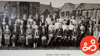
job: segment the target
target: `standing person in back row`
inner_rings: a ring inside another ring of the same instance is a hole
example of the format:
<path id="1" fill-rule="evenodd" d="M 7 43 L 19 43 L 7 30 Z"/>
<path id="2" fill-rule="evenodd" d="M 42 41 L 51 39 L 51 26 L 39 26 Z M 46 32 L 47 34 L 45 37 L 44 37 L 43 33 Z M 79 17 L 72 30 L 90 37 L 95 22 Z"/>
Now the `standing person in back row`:
<path id="1" fill-rule="evenodd" d="M 49 15 L 48 16 L 46 19 L 47 24 L 50 25 L 51 21 L 51 19 Z"/>
<path id="2" fill-rule="evenodd" d="M 23 14 L 23 16 L 22 20 L 24 21 L 23 24 L 24 29 L 26 30 L 27 21 L 26 14 Z"/>
<path id="3" fill-rule="evenodd" d="M 29 17 L 27 21 L 27 23 L 29 23 L 31 29 L 33 22 L 32 15 L 29 15 Z"/>
<path id="4" fill-rule="evenodd" d="M 9 24 L 9 18 L 7 17 L 7 13 L 4 13 L 4 18 L 7 25 Z"/>

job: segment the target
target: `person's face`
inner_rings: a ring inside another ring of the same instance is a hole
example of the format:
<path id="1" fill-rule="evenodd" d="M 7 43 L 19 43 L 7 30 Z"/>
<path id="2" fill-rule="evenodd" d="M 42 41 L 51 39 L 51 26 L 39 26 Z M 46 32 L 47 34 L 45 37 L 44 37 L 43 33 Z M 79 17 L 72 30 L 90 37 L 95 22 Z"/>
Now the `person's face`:
<path id="1" fill-rule="evenodd" d="M 4 18 L 6 15 L 6 13 L 4 13 Z"/>
<path id="2" fill-rule="evenodd" d="M 28 17 L 31 18 L 31 15 Z"/>
<path id="3" fill-rule="evenodd" d="M 26 16 L 24 13 L 23 17 L 25 18 Z"/>
<path id="4" fill-rule="evenodd" d="M 37 17 L 38 17 L 37 13 L 36 16 Z"/>
<path id="5" fill-rule="evenodd" d="M 6 27 L 7 30 L 9 28 L 7 24 Z"/>
<path id="6" fill-rule="evenodd" d="M 36 22 L 34 22 L 34 25 L 36 25 Z"/>
<path id="7" fill-rule="evenodd" d="M 3 22 L 5 22 L 5 19 L 3 17 Z"/>
<path id="8" fill-rule="evenodd" d="M 74 16 L 72 16 L 72 19 L 74 19 Z"/>
<path id="9" fill-rule="evenodd" d="M 88 22 L 91 24 L 92 24 L 92 21 Z"/>
<path id="10" fill-rule="evenodd" d="M 66 21 L 64 21 L 63 23 L 65 26 L 66 22 Z"/>

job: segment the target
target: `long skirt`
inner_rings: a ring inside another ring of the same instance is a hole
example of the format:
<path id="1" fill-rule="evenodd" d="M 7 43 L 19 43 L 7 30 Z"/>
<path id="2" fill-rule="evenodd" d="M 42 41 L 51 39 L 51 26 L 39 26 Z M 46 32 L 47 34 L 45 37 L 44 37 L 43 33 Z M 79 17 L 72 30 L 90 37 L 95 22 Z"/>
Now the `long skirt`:
<path id="1" fill-rule="evenodd" d="M 28 44 L 32 42 L 32 36 L 31 35 L 27 35 L 26 38 L 26 45 L 30 45 Z"/>
<path id="2" fill-rule="evenodd" d="M 35 36 L 33 40 L 33 43 L 38 43 L 39 37 L 40 36 Z"/>
<path id="3" fill-rule="evenodd" d="M 21 43 L 25 43 L 25 37 L 24 36 L 20 36 L 19 41 Z"/>
<path id="4" fill-rule="evenodd" d="M 13 35 L 11 38 L 11 42 L 16 42 L 17 37 Z"/>
<path id="5" fill-rule="evenodd" d="M 10 44 L 10 36 L 5 36 L 7 35 L 4 36 L 5 42 L 6 45 Z"/>
<path id="6" fill-rule="evenodd" d="M 2 36 L 0 36 L 0 42 L 2 42 Z"/>
<path id="7" fill-rule="evenodd" d="M 46 44 L 47 40 L 46 42 L 47 39 L 44 35 L 41 39 L 42 41 L 42 45 L 46 45 Z"/>

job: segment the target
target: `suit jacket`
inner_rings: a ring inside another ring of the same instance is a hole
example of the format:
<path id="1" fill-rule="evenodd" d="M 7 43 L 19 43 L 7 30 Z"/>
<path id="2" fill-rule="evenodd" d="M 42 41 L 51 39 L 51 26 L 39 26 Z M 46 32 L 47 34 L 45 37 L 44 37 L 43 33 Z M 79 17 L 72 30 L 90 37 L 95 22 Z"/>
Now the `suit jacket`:
<path id="1" fill-rule="evenodd" d="M 76 36 L 77 38 L 78 34 L 77 30 L 75 31 L 73 31 L 72 36 Z"/>
<path id="2" fill-rule="evenodd" d="M 63 29 L 61 28 L 56 29 L 56 33 L 55 31 L 56 35 L 57 36 L 63 36 Z"/>
<path id="3" fill-rule="evenodd" d="M 69 36 L 69 30 L 65 29 L 63 33 L 63 36 Z"/>

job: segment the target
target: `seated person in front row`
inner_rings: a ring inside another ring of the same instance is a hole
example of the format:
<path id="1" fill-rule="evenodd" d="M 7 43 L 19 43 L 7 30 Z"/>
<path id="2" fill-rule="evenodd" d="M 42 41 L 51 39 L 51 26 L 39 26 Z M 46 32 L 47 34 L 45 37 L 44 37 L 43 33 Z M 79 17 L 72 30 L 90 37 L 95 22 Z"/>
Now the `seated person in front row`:
<path id="1" fill-rule="evenodd" d="M 44 25 L 43 24 L 42 29 L 41 36 L 42 46 L 46 46 L 47 40 L 47 36 L 46 38 L 47 35 L 46 30 Z"/>
<path id="2" fill-rule="evenodd" d="M 70 39 L 69 36 L 69 32 L 68 25 L 65 30 L 63 32 L 64 43 L 65 47 L 66 45 L 69 46 Z"/>
<path id="3" fill-rule="evenodd" d="M 36 48 L 37 47 L 40 36 L 40 32 L 38 26 L 35 26 L 35 30 L 33 30 L 33 48 Z"/>
<path id="4" fill-rule="evenodd" d="M 51 46 L 54 40 L 55 29 L 54 28 L 53 22 L 52 21 L 48 28 L 48 38 L 47 45 L 49 45 L 50 44 Z"/>
<path id="5" fill-rule="evenodd" d="M 12 41 L 12 47 L 15 47 L 15 44 L 17 40 L 17 36 L 18 32 L 16 26 L 16 24 L 14 24 L 14 28 L 12 32 L 11 43 Z"/>
<path id="6" fill-rule="evenodd" d="M 7 48 L 10 43 L 10 39 L 11 33 L 9 29 L 8 25 L 6 25 L 6 29 L 4 30 L 4 34 L 5 44 Z"/>
<path id="7" fill-rule="evenodd" d="M 31 43 L 32 45 L 32 29 L 30 29 L 30 25 L 29 25 L 27 30 L 26 31 L 26 46 L 30 45 Z"/>
<path id="8" fill-rule="evenodd" d="M 62 30 L 61 26 L 60 24 L 58 29 L 56 29 L 56 33 L 55 31 L 56 35 L 55 40 L 54 40 L 58 46 L 60 44 L 61 46 L 62 42 L 63 37 L 62 39 L 63 35 L 63 28 Z"/>
<path id="9" fill-rule="evenodd" d="M 78 32 L 76 26 L 73 31 L 72 36 L 71 43 L 72 41 L 72 46 L 76 46 L 77 41 L 76 43 L 77 40 Z"/>
<path id="10" fill-rule="evenodd" d="M 25 40 L 25 30 L 24 30 L 22 25 L 20 25 L 19 36 L 19 42 L 20 42 L 22 46 L 24 46 Z"/>

